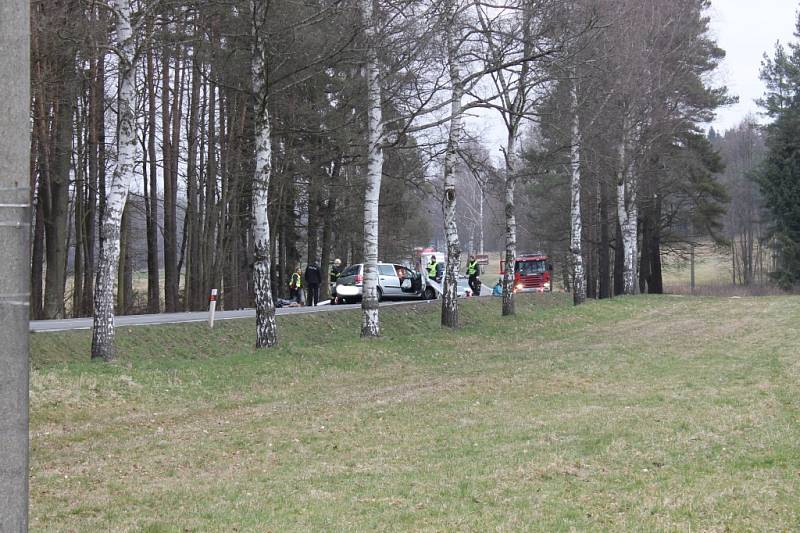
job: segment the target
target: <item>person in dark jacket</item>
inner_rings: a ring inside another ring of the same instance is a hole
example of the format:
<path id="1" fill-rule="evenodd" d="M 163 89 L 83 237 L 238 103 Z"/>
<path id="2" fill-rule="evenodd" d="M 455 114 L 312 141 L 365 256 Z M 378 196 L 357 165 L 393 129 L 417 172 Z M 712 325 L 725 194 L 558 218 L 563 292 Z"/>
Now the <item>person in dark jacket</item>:
<path id="1" fill-rule="evenodd" d="M 308 300 L 307 305 L 316 306 L 318 305 L 319 297 L 319 290 L 321 282 L 321 272 L 319 266 L 315 263 L 309 263 L 305 271 L 304 276 L 308 294 L 307 299 Z"/>

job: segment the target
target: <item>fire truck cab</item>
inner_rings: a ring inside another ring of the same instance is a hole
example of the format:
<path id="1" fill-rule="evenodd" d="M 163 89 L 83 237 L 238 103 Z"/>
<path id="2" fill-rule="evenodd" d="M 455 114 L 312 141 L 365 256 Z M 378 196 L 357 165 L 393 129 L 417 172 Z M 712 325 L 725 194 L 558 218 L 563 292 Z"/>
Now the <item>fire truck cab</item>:
<path id="1" fill-rule="evenodd" d="M 522 254 L 516 257 L 514 268 L 514 292 L 539 292 L 552 291 L 552 275 L 553 267 L 547 255 L 540 253 Z M 501 274 L 505 274 L 505 261 L 501 261 L 500 266 Z"/>

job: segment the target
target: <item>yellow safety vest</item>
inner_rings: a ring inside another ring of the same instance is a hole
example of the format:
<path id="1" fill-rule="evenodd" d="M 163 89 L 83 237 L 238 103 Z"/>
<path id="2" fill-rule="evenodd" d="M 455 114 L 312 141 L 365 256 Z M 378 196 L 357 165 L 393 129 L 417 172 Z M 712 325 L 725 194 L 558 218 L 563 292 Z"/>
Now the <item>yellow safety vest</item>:
<path id="1" fill-rule="evenodd" d="M 302 279 L 300 275 L 296 273 L 293 273 L 290 281 L 289 286 L 298 289 L 302 287 Z"/>
<path id="2" fill-rule="evenodd" d="M 478 270 L 478 265 L 477 261 L 473 261 L 468 264 L 467 273 L 468 276 L 471 276 L 477 274 Z"/>
<path id="3" fill-rule="evenodd" d="M 431 278 L 435 278 L 436 276 L 436 269 L 437 263 L 433 262 L 429 264 L 427 268 L 428 272 L 428 276 Z"/>

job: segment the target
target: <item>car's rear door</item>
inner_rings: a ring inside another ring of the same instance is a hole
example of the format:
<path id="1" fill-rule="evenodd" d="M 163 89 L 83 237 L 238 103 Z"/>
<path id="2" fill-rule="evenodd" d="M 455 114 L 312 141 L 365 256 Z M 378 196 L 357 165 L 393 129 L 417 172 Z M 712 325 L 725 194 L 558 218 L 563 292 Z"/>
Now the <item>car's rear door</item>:
<path id="1" fill-rule="evenodd" d="M 384 296 L 395 297 L 399 296 L 401 294 L 400 283 L 395 271 L 393 265 L 380 263 L 382 264 L 378 264 L 379 284 L 381 286 Z"/>

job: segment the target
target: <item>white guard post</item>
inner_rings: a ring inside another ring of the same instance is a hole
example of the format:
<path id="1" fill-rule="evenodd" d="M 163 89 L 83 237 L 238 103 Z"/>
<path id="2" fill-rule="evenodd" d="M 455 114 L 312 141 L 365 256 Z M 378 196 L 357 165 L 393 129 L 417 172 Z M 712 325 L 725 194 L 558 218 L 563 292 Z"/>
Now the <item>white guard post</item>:
<path id="1" fill-rule="evenodd" d="M 215 312 L 217 300 L 217 296 L 218 292 L 217 289 L 211 289 L 211 293 L 209 299 L 209 316 L 208 321 L 209 327 L 213 329 L 215 316 Z"/>

